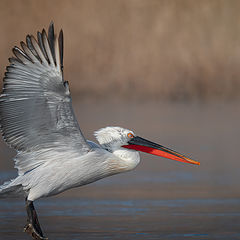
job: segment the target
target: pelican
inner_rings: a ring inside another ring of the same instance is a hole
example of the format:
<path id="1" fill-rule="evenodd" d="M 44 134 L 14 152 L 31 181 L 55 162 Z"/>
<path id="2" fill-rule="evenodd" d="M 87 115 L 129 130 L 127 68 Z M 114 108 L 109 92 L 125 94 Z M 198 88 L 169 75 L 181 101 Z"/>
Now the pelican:
<path id="1" fill-rule="evenodd" d="M 17 47 L 13 48 L 14 57 L 9 58 L 10 65 L 6 69 L 3 90 L 0 96 L 0 125 L 3 138 L 8 145 L 17 151 L 14 161 L 18 172 L 18 176 L 0 186 L 0 198 L 15 197 L 24 197 L 26 202 L 27 220 L 24 230 L 31 235 L 33 239 L 47 239 L 41 229 L 33 202 L 38 199 L 55 195 L 72 188 L 88 184 L 109 176 L 134 169 L 140 162 L 139 151 L 186 163 L 196 164 L 200 163 L 170 149 L 140 137 L 130 130 L 119 127 L 106 127 L 99 130 L 94 133 L 98 143 L 86 140 L 81 131 L 73 111 L 69 85 L 63 78 L 63 31 L 59 31 L 58 38 L 55 34 L 53 23 L 51 23 L 47 34 L 44 29 L 37 33 L 37 37 L 27 35 L 26 42 L 21 42 L 21 48 Z"/>

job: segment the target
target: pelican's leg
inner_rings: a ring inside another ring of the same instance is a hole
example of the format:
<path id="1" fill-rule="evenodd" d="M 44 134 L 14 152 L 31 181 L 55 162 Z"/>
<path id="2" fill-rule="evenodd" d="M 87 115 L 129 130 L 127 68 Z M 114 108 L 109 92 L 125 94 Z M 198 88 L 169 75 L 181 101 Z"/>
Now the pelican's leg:
<path id="1" fill-rule="evenodd" d="M 24 231 L 28 233 L 32 236 L 33 239 L 40 240 L 46 240 L 49 238 L 45 238 L 43 235 L 38 219 L 36 211 L 33 204 L 33 201 L 30 201 L 26 199 L 26 208 L 28 217 L 27 219 L 27 223 L 25 227 L 24 226 Z"/>

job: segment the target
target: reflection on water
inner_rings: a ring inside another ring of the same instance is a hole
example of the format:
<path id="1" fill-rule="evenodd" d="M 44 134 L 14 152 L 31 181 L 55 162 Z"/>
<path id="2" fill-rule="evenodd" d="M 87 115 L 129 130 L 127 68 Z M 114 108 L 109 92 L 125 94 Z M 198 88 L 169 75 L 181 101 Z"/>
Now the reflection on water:
<path id="1" fill-rule="evenodd" d="M 132 129 L 139 135 L 187 154 L 201 162 L 200 166 L 187 165 L 145 154 L 142 154 L 142 161 L 135 171 L 110 177 L 84 187 L 68 191 L 58 196 L 40 200 L 36 202 L 36 207 L 39 213 L 40 221 L 47 236 L 51 239 L 65 240 L 70 239 L 178 239 L 240 239 L 240 203 L 239 184 L 240 180 L 239 169 L 240 162 L 238 157 L 240 132 L 239 125 L 240 116 L 238 103 L 227 104 L 213 103 L 208 105 L 194 104 L 109 104 L 98 104 L 88 103 L 80 104 L 76 102 L 75 107 L 80 124 L 86 136 L 93 140 L 92 133 L 95 129 L 108 125 L 117 125 Z M 28 239 L 22 231 L 26 218 L 24 199 L 0 200 L 0 239 Z M 11 167 L 12 162 L 9 158 L 13 155 L 5 146 L 1 144 L 0 182 L 16 176 L 16 172 Z"/>

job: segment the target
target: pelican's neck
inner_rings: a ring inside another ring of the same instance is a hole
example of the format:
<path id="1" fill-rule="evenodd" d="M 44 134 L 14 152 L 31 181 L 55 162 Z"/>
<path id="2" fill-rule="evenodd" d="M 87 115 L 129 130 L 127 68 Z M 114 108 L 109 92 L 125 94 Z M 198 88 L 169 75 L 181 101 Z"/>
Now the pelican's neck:
<path id="1" fill-rule="evenodd" d="M 113 161 L 112 163 L 115 169 L 119 171 L 119 172 L 128 171 L 133 169 L 139 164 L 140 160 L 140 156 L 138 152 L 134 150 L 122 148 L 112 151 L 112 155 L 113 154 L 118 157 L 118 159 Z"/>

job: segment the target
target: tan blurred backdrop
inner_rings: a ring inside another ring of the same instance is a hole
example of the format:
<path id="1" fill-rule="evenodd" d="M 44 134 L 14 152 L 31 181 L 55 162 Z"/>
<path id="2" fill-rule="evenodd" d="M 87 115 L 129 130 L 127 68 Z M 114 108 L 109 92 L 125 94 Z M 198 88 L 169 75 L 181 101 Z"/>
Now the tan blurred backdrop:
<path id="1" fill-rule="evenodd" d="M 26 34 L 33 34 L 45 27 L 53 20 L 57 29 L 63 28 L 65 39 L 65 54 L 64 63 L 65 78 L 70 81 L 71 91 L 80 97 L 97 99 L 108 97 L 140 99 L 163 99 L 178 100 L 207 99 L 222 99 L 227 100 L 240 97 L 240 1 L 228 0 L 134 0 L 84 0 L 66 1 L 62 0 L 52 1 L 44 0 L 40 1 L 28 0 L 0 0 L 0 77 L 3 78 L 5 67 L 8 63 L 7 59 L 12 55 L 11 48 L 25 38 Z"/>

